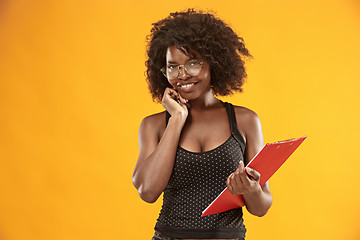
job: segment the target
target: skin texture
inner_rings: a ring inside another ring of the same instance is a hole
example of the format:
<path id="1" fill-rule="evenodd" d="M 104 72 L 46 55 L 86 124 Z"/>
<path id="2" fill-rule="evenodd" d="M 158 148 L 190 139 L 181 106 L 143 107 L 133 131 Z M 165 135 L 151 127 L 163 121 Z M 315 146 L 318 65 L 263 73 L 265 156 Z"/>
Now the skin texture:
<path id="1" fill-rule="evenodd" d="M 165 112 L 152 115 L 144 118 L 140 126 L 139 135 L 139 155 L 133 176 L 133 184 L 138 190 L 140 197 L 145 201 L 151 203 L 156 201 L 165 188 L 170 178 L 178 145 L 192 152 L 199 152 L 208 151 L 217 147 L 226 141 L 231 133 L 225 108 L 222 104 L 214 95 L 211 89 L 211 73 L 209 64 L 205 61 L 200 74 L 195 77 L 188 75 L 182 68 L 177 79 L 169 80 L 171 87 L 164 90 L 162 104 L 171 115 L 167 127 L 165 121 Z M 267 182 L 262 188 L 259 184 L 260 173 L 248 168 L 244 168 L 242 161 L 237 170 L 229 176 L 226 183 L 230 191 L 234 194 L 243 194 L 247 209 L 252 215 L 261 216 L 266 214 L 272 203 L 272 197 Z M 238 129 L 246 141 L 245 165 L 249 162 L 252 158 L 264 145 L 260 121 L 256 113 L 246 108 L 235 106 L 235 111 Z M 174 45 L 167 48 L 166 59 L 167 63 L 182 65 L 192 58 Z M 196 83 L 190 91 L 183 91 L 178 84 Z M 196 58 L 201 59 L 200 53 L 195 52 Z"/>

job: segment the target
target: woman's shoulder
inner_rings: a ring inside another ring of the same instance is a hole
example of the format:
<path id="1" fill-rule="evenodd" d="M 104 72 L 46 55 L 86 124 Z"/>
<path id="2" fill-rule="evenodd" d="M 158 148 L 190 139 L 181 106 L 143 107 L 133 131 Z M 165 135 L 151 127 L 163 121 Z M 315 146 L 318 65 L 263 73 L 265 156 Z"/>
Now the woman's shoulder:
<path id="1" fill-rule="evenodd" d="M 244 120 L 251 121 L 255 120 L 259 118 L 257 114 L 257 113 L 250 109 L 242 106 L 238 106 L 234 105 L 235 114 L 237 119 L 239 118 Z"/>
<path id="2" fill-rule="evenodd" d="M 161 112 L 149 115 L 145 117 L 144 116 L 143 122 L 144 120 L 147 121 L 158 121 L 162 118 L 166 119 L 165 118 L 166 111 L 163 111 Z"/>
<path id="3" fill-rule="evenodd" d="M 152 131 L 156 131 L 159 133 L 165 129 L 166 125 L 166 111 L 161 112 L 157 113 L 144 117 L 140 125 L 140 129 L 147 129 Z"/>
<path id="4" fill-rule="evenodd" d="M 261 127 L 260 119 L 256 112 L 248 108 L 241 106 L 236 106 L 234 105 L 236 120 L 238 128 L 242 130 L 246 136 L 248 134 L 247 133 L 259 130 Z"/>

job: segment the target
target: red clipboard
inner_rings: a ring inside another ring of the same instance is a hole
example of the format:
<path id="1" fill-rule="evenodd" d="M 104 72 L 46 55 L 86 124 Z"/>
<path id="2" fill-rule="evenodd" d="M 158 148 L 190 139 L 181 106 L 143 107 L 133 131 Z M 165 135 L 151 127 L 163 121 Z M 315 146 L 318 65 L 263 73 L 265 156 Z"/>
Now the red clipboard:
<path id="1" fill-rule="evenodd" d="M 279 142 L 271 143 L 267 143 L 254 157 L 246 166 L 255 170 L 261 174 L 260 181 L 260 185 L 263 186 L 269 179 L 281 166 L 308 136 L 306 136 L 296 139 L 292 139 Z M 218 213 L 224 212 L 233 209 L 241 207 L 245 205 L 242 195 L 233 195 L 226 187 L 211 204 L 203 211 L 201 217 L 205 216 Z"/>

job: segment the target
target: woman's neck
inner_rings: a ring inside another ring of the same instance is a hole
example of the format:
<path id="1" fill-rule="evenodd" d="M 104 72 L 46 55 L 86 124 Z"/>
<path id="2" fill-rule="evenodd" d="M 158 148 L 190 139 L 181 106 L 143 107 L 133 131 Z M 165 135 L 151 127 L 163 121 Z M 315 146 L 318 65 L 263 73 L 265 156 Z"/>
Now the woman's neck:
<path id="1" fill-rule="evenodd" d="M 205 111 L 203 110 L 209 109 L 214 107 L 220 103 L 220 100 L 215 97 L 214 94 L 210 91 L 209 93 L 200 98 L 195 99 L 193 100 L 189 100 L 189 104 L 190 110 L 198 112 Z"/>

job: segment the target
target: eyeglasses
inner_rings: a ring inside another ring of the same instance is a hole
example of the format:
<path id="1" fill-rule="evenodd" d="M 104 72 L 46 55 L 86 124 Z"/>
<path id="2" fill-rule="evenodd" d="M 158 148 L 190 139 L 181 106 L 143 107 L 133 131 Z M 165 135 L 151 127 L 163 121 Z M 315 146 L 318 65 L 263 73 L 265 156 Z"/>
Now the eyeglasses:
<path id="1" fill-rule="evenodd" d="M 177 65 L 171 64 L 165 67 L 164 67 L 160 70 L 167 79 L 172 80 L 173 80 L 179 77 L 180 71 L 180 67 L 182 67 L 187 74 L 191 76 L 195 76 L 199 75 L 202 69 L 202 64 L 203 66 L 204 61 L 200 61 L 194 60 L 182 65 Z"/>

